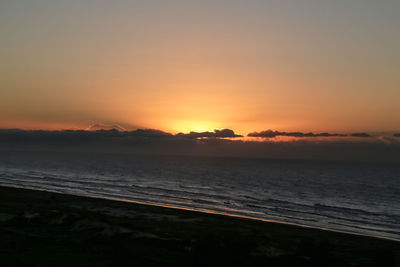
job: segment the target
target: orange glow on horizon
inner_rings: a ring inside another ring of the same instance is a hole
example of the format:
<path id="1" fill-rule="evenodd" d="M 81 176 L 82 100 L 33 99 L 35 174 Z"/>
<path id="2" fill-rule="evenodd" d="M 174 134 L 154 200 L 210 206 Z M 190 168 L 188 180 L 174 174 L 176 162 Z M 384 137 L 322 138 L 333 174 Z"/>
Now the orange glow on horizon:
<path id="1" fill-rule="evenodd" d="M 52 122 L 46 122 L 26 121 L 9 121 L 5 122 L 1 122 L 1 128 L 4 129 L 12 129 L 33 130 L 47 130 L 51 131 L 72 130 L 81 130 L 87 128 L 87 125 L 79 125 L 75 123 Z"/>
<path id="2" fill-rule="evenodd" d="M 192 131 L 195 132 L 211 132 L 215 129 L 219 128 L 219 125 L 216 123 L 207 121 L 197 120 L 177 120 L 173 122 L 172 122 L 170 126 L 171 130 L 176 133 L 180 132 L 184 133 L 188 133 Z"/>

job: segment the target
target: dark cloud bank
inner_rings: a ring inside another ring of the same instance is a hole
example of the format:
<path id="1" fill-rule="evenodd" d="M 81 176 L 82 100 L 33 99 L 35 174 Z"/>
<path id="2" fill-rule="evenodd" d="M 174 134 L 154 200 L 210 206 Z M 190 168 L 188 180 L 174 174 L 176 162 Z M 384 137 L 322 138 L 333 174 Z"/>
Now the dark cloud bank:
<path id="1" fill-rule="evenodd" d="M 235 134 L 233 130 L 228 129 L 218 130 L 217 129 L 213 131 L 215 132 L 191 132 L 188 134 L 186 134 L 180 133 L 175 136 L 179 137 L 198 138 L 231 138 L 242 137 L 244 136 Z"/>
<path id="2" fill-rule="evenodd" d="M 253 132 L 248 134 L 249 137 L 257 137 L 272 138 L 280 136 L 297 137 L 329 137 L 346 136 L 348 136 L 344 134 L 339 134 L 333 133 L 335 134 L 327 133 L 319 133 L 315 134 L 311 132 L 307 133 L 297 132 L 281 132 L 277 131 L 267 130 L 268 131 L 257 132 Z"/>
<path id="3" fill-rule="evenodd" d="M 255 132 L 249 133 L 248 136 L 251 137 L 273 138 L 280 136 L 294 137 L 298 138 L 323 137 L 344 137 L 348 136 L 355 137 L 362 137 L 360 138 L 369 137 L 373 137 L 369 134 L 365 133 L 353 133 L 349 135 L 345 134 L 331 133 L 314 133 L 310 132 L 306 133 L 300 132 L 284 132 L 269 130 L 265 130 L 267 131 Z"/>
<path id="4" fill-rule="evenodd" d="M 363 138 L 367 137 L 371 137 L 372 136 L 366 133 L 354 133 L 350 135 L 354 137 L 359 137 Z"/>
<path id="5" fill-rule="evenodd" d="M 0 151 L 67 151 L 124 153 L 145 154 L 232 157 L 263 158 L 294 159 L 342 160 L 400 162 L 400 135 L 386 138 L 359 138 L 355 141 L 351 138 L 339 138 L 333 141 L 328 138 L 298 138 L 292 141 L 284 142 L 275 142 L 268 139 L 277 136 L 310 137 L 320 137 L 340 136 L 344 135 L 323 133 L 318 134 L 310 133 L 289 133 L 273 131 L 267 131 L 249 134 L 248 136 L 265 137 L 265 141 L 245 141 L 235 138 L 240 136 L 228 129 L 199 133 L 193 132 L 186 134 L 181 133 L 175 135 L 158 130 L 142 129 L 131 131 L 120 131 L 113 129 L 109 130 L 85 131 L 86 130 L 47 131 L 0 130 Z M 368 137 L 365 135 L 359 135 L 356 137 Z"/>

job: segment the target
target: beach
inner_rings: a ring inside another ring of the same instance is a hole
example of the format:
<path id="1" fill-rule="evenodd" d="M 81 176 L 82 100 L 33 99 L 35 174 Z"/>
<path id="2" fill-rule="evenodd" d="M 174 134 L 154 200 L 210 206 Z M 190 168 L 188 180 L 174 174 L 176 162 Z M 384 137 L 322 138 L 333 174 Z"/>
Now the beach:
<path id="1" fill-rule="evenodd" d="M 0 265 L 5 266 L 173 266 L 236 265 L 247 266 L 252 265 L 275 266 L 400 266 L 400 242 L 391 240 L 336 232 L 313 228 L 230 216 L 142 204 L 24 189 L 0 187 Z"/>
<path id="2" fill-rule="evenodd" d="M 400 267 L 400 115 L 400 75 L 400 1 L 249 1 L 245 0 L 191 1 L 163 0 L 139 1 L 42 1 L 20 0 L 16 1 L 0 1 L 1 70 L 0 81 L 0 267 L 118 266 L 223 266 Z"/>

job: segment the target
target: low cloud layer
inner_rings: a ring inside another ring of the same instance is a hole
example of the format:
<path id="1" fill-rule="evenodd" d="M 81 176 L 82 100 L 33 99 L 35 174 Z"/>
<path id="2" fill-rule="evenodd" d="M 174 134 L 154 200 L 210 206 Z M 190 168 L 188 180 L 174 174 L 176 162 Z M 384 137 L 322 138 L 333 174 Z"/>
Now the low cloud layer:
<path id="1" fill-rule="evenodd" d="M 234 133 L 234 131 L 230 129 L 224 129 L 220 130 L 216 129 L 212 132 L 191 132 L 187 134 L 181 133 L 180 133 L 176 135 L 181 137 L 196 138 L 231 138 L 242 137 L 242 135 L 238 135 Z"/>
<path id="2" fill-rule="evenodd" d="M 366 138 L 367 137 L 371 137 L 371 135 L 366 133 L 352 133 L 351 136 L 356 137 Z"/>
<path id="3" fill-rule="evenodd" d="M 344 160 L 378 162 L 400 162 L 400 140 L 396 137 L 374 138 L 357 138 L 353 137 L 336 139 L 326 138 L 315 139 L 311 138 L 296 138 L 290 141 L 283 141 L 268 139 L 263 141 L 230 138 L 239 136 L 231 130 L 227 129 L 201 133 L 178 134 L 174 135 L 163 131 L 150 129 L 143 129 L 121 132 L 114 129 L 110 130 L 87 131 L 83 130 L 74 131 L 70 130 L 64 131 L 34 131 L 12 130 L 0 130 L 0 151 L 60 151 L 64 153 L 69 151 L 78 152 L 123 153 L 140 154 L 200 156 L 235 157 L 260 158 L 295 159 Z M 305 137 L 326 136 L 339 136 L 335 134 L 322 134 L 296 133 L 285 133 L 285 136 Z M 257 132 L 257 136 L 278 136 L 282 132 L 265 131 L 263 135 Z"/>
<path id="4" fill-rule="evenodd" d="M 307 133 L 299 132 L 283 132 L 270 130 L 266 130 L 266 131 L 257 132 L 253 132 L 248 134 L 249 137 L 254 137 L 273 138 L 279 136 L 298 137 L 298 138 L 305 137 L 329 137 L 346 136 L 348 136 L 344 134 L 330 133 L 317 133 L 315 134 L 311 132 Z"/>
<path id="5" fill-rule="evenodd" d="M 97 123 L 92 125 L 87 128 L 88 131 L 108 130 L 126 131 L 127 130 L 123 127 L 119 125 L 115 125 L 105 124 Z"/>

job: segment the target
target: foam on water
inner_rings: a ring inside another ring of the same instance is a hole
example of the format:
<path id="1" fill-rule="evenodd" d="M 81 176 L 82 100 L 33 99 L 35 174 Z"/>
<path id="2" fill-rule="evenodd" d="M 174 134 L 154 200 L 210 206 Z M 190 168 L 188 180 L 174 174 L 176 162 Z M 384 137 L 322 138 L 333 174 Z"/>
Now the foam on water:
<path id="1" fill-rule="evenodd" d="M 23 187 L 83 195 L 144 202 L 153 204 L 170 205 L 186 208 L 212 211 L 279 221 L 396 239 L 400 239 L 400 164 L 382 164 L 339 162 L 213 158 L 120 155 L 112 154 L 91 154 L 44 152 L 0 152 L 0 185 Z"/>

